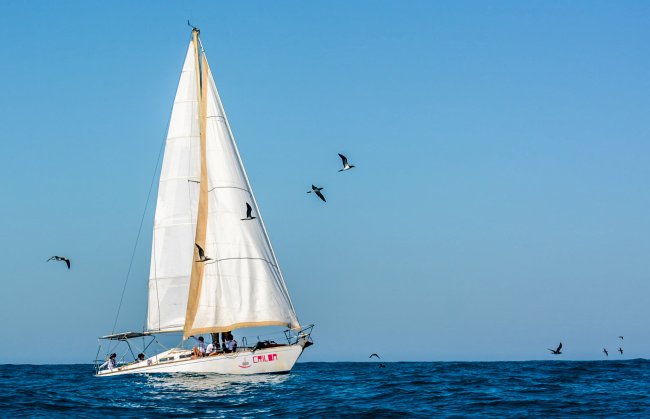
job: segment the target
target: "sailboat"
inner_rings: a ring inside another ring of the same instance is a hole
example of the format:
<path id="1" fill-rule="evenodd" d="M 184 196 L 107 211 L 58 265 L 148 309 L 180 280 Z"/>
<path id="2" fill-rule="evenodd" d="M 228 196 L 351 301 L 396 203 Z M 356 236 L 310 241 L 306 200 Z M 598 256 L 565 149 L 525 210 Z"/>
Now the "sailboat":
<path id="1" fill-rule="evenodd" d="M 207 356 L 198 355 L 182 345 L 126 363 L 123 359 L 97 365 L 96 376 L 109 376 L 138 373 L 169 373 L 180 372 L 234 374 L 289 373 L 305 348 L 313 344 L 311 337 L 312 324 L 303 328 L 299 323 L 239 153 L 204 51 L 197 28 L 193 28 L 171 114 L 160 176 L 153 232 L 146 328 L 141 332 L 112 333 L 99 339 L 105 341 L 126 343 L 132 354 L 131 339 L 152 337 L 147 349 L 158 334 L 183 333 L 183 341 L 205 334 L 217 337 L 238 329 L 268 326 L 283 326 L 285 341 L 259 341 L 251 345 L 245 340 L 234 350 L 218 351 Z"/>

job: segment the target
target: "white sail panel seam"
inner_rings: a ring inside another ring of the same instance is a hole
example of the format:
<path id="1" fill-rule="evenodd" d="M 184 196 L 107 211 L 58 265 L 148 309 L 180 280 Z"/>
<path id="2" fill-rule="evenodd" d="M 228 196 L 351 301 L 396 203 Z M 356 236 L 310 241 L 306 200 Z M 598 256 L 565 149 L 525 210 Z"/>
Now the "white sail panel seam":
<path id="1" fill-rule="evenodd" d="M 195 139 L 199 137 L 194 135 L 190 135 L 188 136 L 171 136 L 167 138 L 167 142 L 173 141 L 181 139 Z"/>
<path id="2" fill-rule="evenodd" d="M 263 261 L 272 266 L 276 268 L 278 268 L 278 266 L 272 262 L 267 259 L 258 257 L 231 257 L 227 258 L 223 258 L 214 260 L 213 261 L 205 262 L 206 265 L 212 264 L 224 261 L 233 260 L 259 260 Z"/>

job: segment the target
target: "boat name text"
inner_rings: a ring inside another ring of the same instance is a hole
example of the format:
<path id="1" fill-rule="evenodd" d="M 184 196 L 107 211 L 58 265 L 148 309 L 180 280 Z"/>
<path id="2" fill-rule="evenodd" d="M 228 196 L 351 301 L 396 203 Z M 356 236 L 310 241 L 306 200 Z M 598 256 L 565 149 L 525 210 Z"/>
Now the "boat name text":
<path id="1" fill-rule="evenodd" d="M 277 354 L 273 353 L 275 354 L 271 354 L 259 355 L 253 356 L 253 363 L 272 362 L 276 360 L 277 360 Z"/>

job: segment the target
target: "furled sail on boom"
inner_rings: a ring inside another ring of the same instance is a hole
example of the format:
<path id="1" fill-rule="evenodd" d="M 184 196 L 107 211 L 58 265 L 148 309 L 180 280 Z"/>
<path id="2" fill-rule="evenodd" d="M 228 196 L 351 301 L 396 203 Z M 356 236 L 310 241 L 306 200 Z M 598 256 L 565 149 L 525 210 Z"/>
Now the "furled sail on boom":
<path id="1" fill-rule="evenodd" d="M 149 286 L 148 331 L 184 331 L 184 337 L 196 334 L 231 330 L 243 327 L 282 325 L 292 328 L 300 327 L 260 213 L 255 200 L 206 58 L 198 40 L 198 33 L 194 32 L 186 57 L 173 108 L 162 167 L 155 220 Z M 241 220 L 247 203 L 251 205 L 256 218 L 249 220 Z M 201 262 L 196 253 L 195 242 L 200 244 L 209 260 Z"/>

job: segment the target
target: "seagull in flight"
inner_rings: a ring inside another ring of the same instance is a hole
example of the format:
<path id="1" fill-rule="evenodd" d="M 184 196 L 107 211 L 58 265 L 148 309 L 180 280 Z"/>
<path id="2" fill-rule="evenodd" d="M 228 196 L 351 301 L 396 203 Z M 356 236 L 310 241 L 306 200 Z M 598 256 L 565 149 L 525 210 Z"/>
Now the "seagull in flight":
<path id="1" fill-rule="evenodd" d="M 322 193 L 321 192 L 322 189 L 325 189 L 321 187 L 316 187 L 316 186 L 312 184 L 312 190 L 311 190 L 306 193 L 310 193 L 314 192 L 323 202 L 326 202 L 326 200 Z"/>
<path id="2" fill-rule="evenodd" d="M 195 243 L 196 248 L 197 247 L 199 255 L 199 260 L 195 261 L 198 262 L 205 262 L 213 259 L 210 258 L 205 256 L 205 255 L 204 251 L 202 247 Z"/>
<path id="3" fill-rule="evenodd" d="M 623 336 L 618 336 L 619 339 L 623 340 L 624 339 Z"/>
<path id="4" fill-rule="evenodd" d="M 60 256 L 53 256 L 46 260 L 46 262 L 52 261 L 50 260 L 60 261 L 64 261 L 66 264 L 68 269 L 70 269 L 71 265 L 70 261 L 68 258 Z"/>
<path id="5" fill-rule="evenodd" d="M 256 218 L 257 217 L 252 216 L 252 208 L 249 203 L 246 203 L 247 210 L 246 211 L 246 218 L 242 218 L 241 220 L 252 220 Z"/>
<path id="6" fill-rule="evenodd" d="M 608 352 L 606 348 L 603 348 L 603 353 L 607 356 L 608 356 Z"/>
<path id="7" fill-rule="evenodd" d="M 377 359 L 381 359 L 379 355 L 375 353 L 372 354 L 368 357 L 370 358 L 374 357 L 372 356 L 379 358 Z"/>
<path id="8" fill-rule="evenodd" d="M 554 355 L 558 355 L 563 353 L 561 351 L 562 347 L 562 343 L 560 342 L 559 346 L 555 350 L 548 348 L 547 349 Z"/>
<path id="9" fill-rule="evenodd" d="M 355 167 L 354 165 L 350 165 L 348 162 L 348 159 L 343 155 L 339 153 L 338 154 L 342 161 L 343 167 L 339 172 L 348 170 Z"/>
<path id="10" fill-rule="evenodd" d="M 618 350 L 619 351 L 622 356 L 623 354 L 623 350 L 620 346 Z"/>

